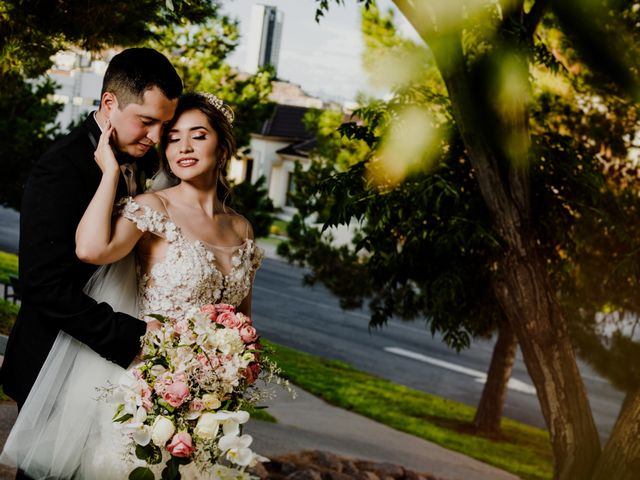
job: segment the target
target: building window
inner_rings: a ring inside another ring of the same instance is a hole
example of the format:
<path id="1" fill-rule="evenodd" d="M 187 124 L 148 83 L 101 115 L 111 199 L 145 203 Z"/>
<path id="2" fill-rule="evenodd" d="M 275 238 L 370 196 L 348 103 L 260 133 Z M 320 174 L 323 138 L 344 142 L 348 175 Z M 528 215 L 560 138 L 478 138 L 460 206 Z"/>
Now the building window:
<path id="1" fill-rule="evenodd" d="M 287 190 L 286 192 L 285 205 L 289 207 L 294 207 L 291 196 L 295 193 L 296 189 L 294 178 L 294 172 L 288 172 Z"/>
<path id="2" fill-rule="evenodd" d="M 254 161 L 251 157 L 246 160 L 246 170 L 244 178 L 244 182 L 245 181 L 251 182 Z"/>

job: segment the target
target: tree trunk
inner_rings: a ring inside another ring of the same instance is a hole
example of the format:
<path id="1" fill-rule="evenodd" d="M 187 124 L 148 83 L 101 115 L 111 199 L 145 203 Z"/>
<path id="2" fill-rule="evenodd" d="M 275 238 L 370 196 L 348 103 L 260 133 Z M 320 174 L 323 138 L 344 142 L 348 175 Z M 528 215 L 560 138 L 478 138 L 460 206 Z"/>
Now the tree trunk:
<path id="1" fill-rule="evenodd" d="M 428 22 L 435 21 L 417 10 L 416 4 L 405 0 L 393 0 L 431 47 L 439 69 L 447 88 L 455 120 L 464 143 L 485 203 L 492 215 L 495 227 L 504 243 L 502 257 L 498 259 L 494 288 L 503 311 L 517 337 L 526 366 L 536 388 L 544 417 L 550 432 L 555 461 L 554 478 L 558 480 L 590 480 L 600 452 L 599 438 L 568 334 L 568 329 L 547 273 L 544 259 L 540 256 L 530 224 L 529 183 L 526 157 L 515 159 L 510 163 L 485 134 L 486 117 L 473 93 L 476 86 L 469 73 L 461 42 L 462 32 L 450 29 L 445 33 L 429 27 Z M 512 98 L 510 115 L 499 128 L 507 135 L 515 131 L 528 134 L 527 99 L 525 94 L 522 98 Z"/>
<path id="2" fill-rule="evenodd" d="M 638 478 L 640 473 L 640 387 L 634 391 L 627 394 L 619 416 L 611 435 L 600 457 L 592 480 L 634 480 Z"/>
<path id="3" fill-rule="evenodd" d="M 497 342 L 494 347 L 491 363 L 487 374 L 487 378 L 473 423 L 477 431 L 486 434 L 496 434 L 500 432 L 500 424 L 507 391 L 507 385 L 511 375 L 517 348 L 517 340 L 510 326 L 505 321 L 499 325 Z"/>

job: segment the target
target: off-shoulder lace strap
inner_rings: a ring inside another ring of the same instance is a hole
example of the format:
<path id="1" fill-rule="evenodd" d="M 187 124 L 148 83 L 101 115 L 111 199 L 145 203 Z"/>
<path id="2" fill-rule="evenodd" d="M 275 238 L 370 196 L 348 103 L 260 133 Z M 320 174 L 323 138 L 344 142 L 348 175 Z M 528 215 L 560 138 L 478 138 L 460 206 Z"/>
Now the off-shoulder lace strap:
<path id="1" fill-rule="evenodd" d="M 139 230 L 157 235 L 164 238 L 169 242 L 175 241 L 178 237 L 179 229 L 165 214 L 145 205 L 138 204 L 132 197 L 126 197 L 116 204 L 114 213 L 123 217 L 133 222 Z"/>

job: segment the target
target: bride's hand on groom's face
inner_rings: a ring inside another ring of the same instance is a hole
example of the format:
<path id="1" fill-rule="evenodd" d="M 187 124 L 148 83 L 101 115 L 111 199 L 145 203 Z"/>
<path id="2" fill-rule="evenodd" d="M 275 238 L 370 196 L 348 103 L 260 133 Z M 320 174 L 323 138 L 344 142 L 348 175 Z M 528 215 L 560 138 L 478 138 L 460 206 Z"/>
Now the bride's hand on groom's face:
<path id="1" fill-rule="evenodd" d="M 95 160 L 103 174 L 108 174 L 119 175 L 120 171 L 120 168 L 115 157 L 110 141 L 114 134 L 114 129 L 108 120 L 101 135 L 96 149 L 94 155 Z"/>

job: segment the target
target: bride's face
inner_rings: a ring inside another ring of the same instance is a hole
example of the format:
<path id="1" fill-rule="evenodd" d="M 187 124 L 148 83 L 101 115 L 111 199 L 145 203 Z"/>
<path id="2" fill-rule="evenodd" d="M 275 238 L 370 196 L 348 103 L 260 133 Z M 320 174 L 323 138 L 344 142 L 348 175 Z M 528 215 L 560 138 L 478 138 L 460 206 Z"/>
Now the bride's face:
<path id="1" fill-rule="evenodd" d="M 212 180 L 216 178 L 216 173 L 218 138 L 216 131 L 212 128 L 206 115 L 199 110 L 188 110 L 181 115 L 169 132 L 166 151 L 166 157 L 173 173 L 184 182 L 205 176 L 210 176 Z"/>

